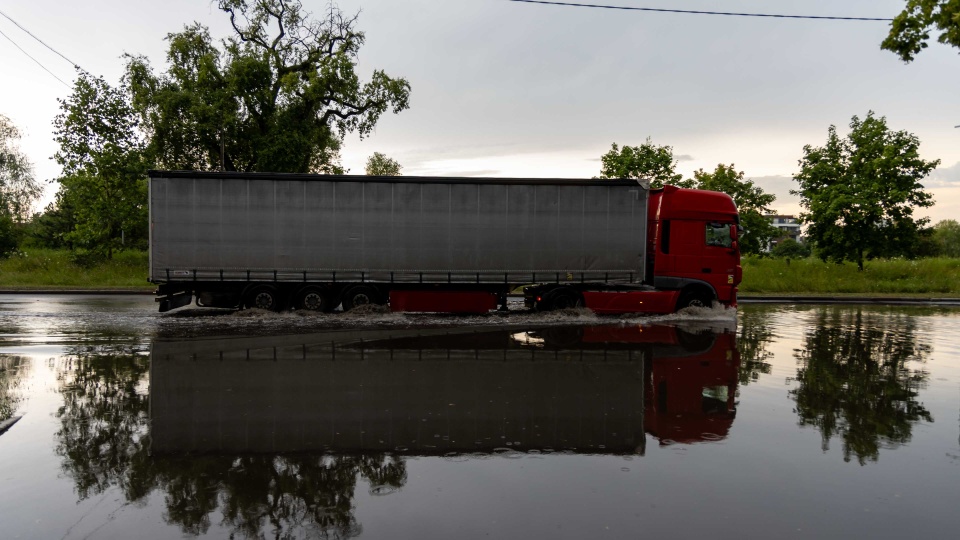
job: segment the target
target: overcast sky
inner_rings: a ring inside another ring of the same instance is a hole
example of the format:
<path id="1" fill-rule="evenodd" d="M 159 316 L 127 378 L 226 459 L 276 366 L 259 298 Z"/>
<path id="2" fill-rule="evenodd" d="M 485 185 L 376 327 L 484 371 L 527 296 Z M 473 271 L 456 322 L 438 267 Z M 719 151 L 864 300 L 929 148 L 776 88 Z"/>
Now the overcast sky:
<path id="1" fill-rule="evenodd" d="M 590 177 L 599 174 L 599 158 L 613 143 L 639 145 L 649 136 L 655 143 L 673 146 L 682 173 L 730 162 L 779 198 L 772 207 L 783 213 L 798 213 L 797 199 L 789 195 L 804 144 L 823 145 L 831 123 L 845 134 L 852 115 L 865 116 L 870 110 L 887 117 L 890 127 L 919 135 L 923 157 L 943 162 L 926 184 L 938 203 L 926 213 L 935 221 L 960 216 L 960 128 L 960 56 L 957 49 L 933 44 L 909 65 L 879 47 L 890 23 L 801 20 L 659 13 L 526 4 L 499 0 L 340 0 L 344 12 L 360 11 L 359 26 L 368 38 L 360 53 L 360 73 L 367 78 L 374 68 L 407 78 L 412 86 L 410 110 L 383 117 L 374 133 L 364 140 L 349 136 L 342 153 L 345 167 L 362 174 L 365 159 L 376 150 L 399 160 L 405 174 L 558 177 Z M 86 0 L 0 1 L 0 10 L 84 69 L 117 83 L 124 69 L 123 52 L 147 55 L 158 70 L 165 65 L 166 35 L 195 20 L 209 27 L 216 38 L 228 36 L 228 20 L 207 0 Z M 33 160 L 39 179 L 55 179 L 60 169 L 49 159 L 56 150 L 51 123 L 69 89 L 0 35 L 3 80 L 0 84 L 0 110 L 26 133 L 20 147 Z M 595 0 L 597 4 L 719 11 L 893 18 L 903 7 L 905 0 Z M 75 73 L 70 65 L 2 16 L 0 30 L 61 79 L 71 84 Z M 307 10 L 321 15 L 327 3 L 322 0 L 303 0 Z"/>

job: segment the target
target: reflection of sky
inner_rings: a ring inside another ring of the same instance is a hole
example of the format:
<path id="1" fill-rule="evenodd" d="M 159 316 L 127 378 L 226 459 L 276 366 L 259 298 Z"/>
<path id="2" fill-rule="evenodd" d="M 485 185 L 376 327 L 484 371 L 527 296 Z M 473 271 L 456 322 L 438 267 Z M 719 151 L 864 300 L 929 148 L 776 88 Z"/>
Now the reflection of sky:
<path id="1" fill-rule="evenodd" d="M 12 294 L 0 296 L 0 353 L 12 354 L 59 355 L 67 347 L 94 343 L 103 344 L 118 342 L 132 344 L 151 334 L 156 319 L 155 304 L 151 295 L 105 295 Z"/>

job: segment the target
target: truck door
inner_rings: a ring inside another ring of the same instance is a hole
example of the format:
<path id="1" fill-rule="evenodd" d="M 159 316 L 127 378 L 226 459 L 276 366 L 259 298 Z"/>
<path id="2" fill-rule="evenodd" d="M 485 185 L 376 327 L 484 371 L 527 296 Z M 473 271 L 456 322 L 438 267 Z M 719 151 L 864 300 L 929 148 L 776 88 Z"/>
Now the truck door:
<path id="1" fill-rule="evenodd" d="M 674 220 L 671 235 L 671 254 L 676 258 L 675 275 L 702 280 L 710 283 L 717 289 L 727 284 L 729 275 L 734 273 L 737 259 L 730 230 L 735 224 L 731 223 L 709 222 L 694 220 Z"/>
<path id="2" fill-rule="evenodd" d="M 739 260 L 738 250 L 734 241 L 734 234 L 730 230 L 736 228 L 736 224 L 720 222 L 705 222 L 704 227 L 704 247 L 701 260 L 702 264 L 701 272 L 713 276 L 709 279 L 703 279 L 712 283 L 719 293 L 724 286 L 732 286 L 736 284 L 736 266 Z"/>

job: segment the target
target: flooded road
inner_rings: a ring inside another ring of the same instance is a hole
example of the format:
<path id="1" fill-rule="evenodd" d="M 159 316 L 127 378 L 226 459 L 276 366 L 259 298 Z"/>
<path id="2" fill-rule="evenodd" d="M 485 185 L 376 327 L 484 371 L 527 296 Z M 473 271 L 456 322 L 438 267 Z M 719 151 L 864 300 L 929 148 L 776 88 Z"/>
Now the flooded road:
<path id="1" fill-rule="evenodd" d="M 0 295 L 0 521 L 4 538 L 179 538 L 199 535 L 221 538 L 476 538 L 635 538 L 640 536 L 742 538 L 954 537 L 960 492 L 960 310 L 869 306 L 742 306 L 738 313 L 708 310 L 661 318 L 597 318 L 586 312 L 445 317 L 383 313 L 316 315 L 182 311 L 159 315 L 150 296 L 108 297 Z"/>

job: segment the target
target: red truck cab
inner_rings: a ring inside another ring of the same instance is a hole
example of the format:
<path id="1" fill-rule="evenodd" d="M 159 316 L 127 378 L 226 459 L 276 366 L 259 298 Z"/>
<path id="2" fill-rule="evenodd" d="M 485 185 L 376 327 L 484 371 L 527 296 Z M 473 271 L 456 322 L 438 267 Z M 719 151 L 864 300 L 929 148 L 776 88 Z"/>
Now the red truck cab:
<path id="1" fill-rule="evenodd" d="M 647 281 L 657 289 L 679 291 L 678 306 L 700 305 L 709 306 L 712 299 L 731 307 L 736 307 L 737 287 L 742 278 L 739 247 L 737 240 L 740 228 L 736 205 L 730 196 L 719 192 L 678 188 L 674 186 L 666 186 L 661 189 L 651 191 L 648 204 Z"/>

